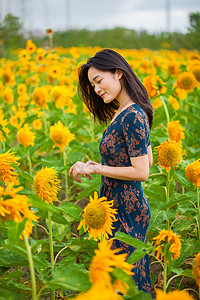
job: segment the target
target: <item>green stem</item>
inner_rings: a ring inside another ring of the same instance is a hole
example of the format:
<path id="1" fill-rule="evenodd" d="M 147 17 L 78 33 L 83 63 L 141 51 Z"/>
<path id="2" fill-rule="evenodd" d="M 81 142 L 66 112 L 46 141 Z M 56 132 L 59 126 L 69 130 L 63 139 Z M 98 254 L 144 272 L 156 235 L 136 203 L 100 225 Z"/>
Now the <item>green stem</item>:
<path id="1" fill-rule="evenodd" d="M 33 176 L 33 170 L 32 165 L 31 158 L 29 150 L 28 149 L 27 154 L 29 166 L 30 175 Z"/>
<path id="2" fill-rule="evenodd" d="M 69 194 L 68 179 L 68 175 L 67 170 L 64 170 L 65 182 L 66 196 L 66 198 L 67 202 L 69 199 Z M 67 162 L 67 154 L 65 150 L 63 150 L 63 156 L 64 166 L 66 166 Z"/>
<path id="3" fill-rule="evenodd" d="M 37 300 L 36 282 L 35 272 L 33 262 L 31 250 L 31 248 L 29 244 L 28 239 L 25 235 L 23 235 L 25 243 L 26 249 L 27 249 L 27 253 L 29 264 L 30 272 L 31 276 L 32 288 L 32 300 Z"/>
<path id="4" fill-rule="evenodd" d="M 185 189 L 183 185 L 182 186 L 182 192 L 183 196 L 185 193 Z"/>
<path id="5" fill-rule="evenodd" d="M 54 257 L 53 242 L 52 228 L 52 224 L 51 220 L 52 214 L 51 212 L 48 212 L 48 222 L 49 232 L 49 236 L 50 252 L 50 258 L 51 262 L 52 274 L 54 270 Z M 51 290 L 51 300 L 55 300 L 55 290 Z"/>
<path id="6" fill-rule="evenodd" d="M 2 143 L 2 147 L 4 151 L 6 150 L 5 146 L 5 142 L 3 140 Z"/>
<path id="7" fill-rule="evenodd" d="M 42 292 L 47 286 L 48 285 L 44 285 L 39 291 L 37 298 L 37 300 L 41 299 L 40 298 L 40 296 Z"/>
<path id="8" fill-rule="evenodd" d="M 160 98 L 162 102 L 165 112 L 167 120 L 167 123 L 171 122 L 170 121 L 169 113 L 166 105 L 164 100 L 162 96 L 160 96 Z"/>
<path id="9" fill-rule="evenodd" d="M 200 210 L 199 197 L 199 193 L 198 184 L 197 186 L 197 202 L 198 216 L 198 236 L 200 240 Z"/>
<path id="10" fill-rule="evenodd" d="M 49 135 L 48 134 L 48 129 L 46 117 L 47 116 L 43 115 L 43 119 L 45 132 L 45 136 Z"/>
<path id="11" fill-rule="evenodd" d="M 53 47 L 53 35 L 51 33 L 49 36 L 49 48 L 52 49 Z"/>
<path id="12" fill-rule="evenodd" d="M 163 282 L 164 280 L 163 285 L 163 291 L 166 292 L 167 290 L 167 251 L 168 247 L 166 246 L 165 245 L 164 258 L 164 275 Z"/>
<path id="13" fill-rule="evenodd" d="M 40 227 L 42 228 L 43 228 L 43 229 L 49 237 L 49 232 L 47 231 L 45 227 L 39 224 L 36 225 Z"/>
<path id="14" fill-rule="evenodd" d="M 169 203 L 169 193 L 170 179 L 170 169 L 169 172 L 167 174 L 166 191 L 166 203 Z M 169 228 L 169 220 L 167 220 L 167 231 Z"/>

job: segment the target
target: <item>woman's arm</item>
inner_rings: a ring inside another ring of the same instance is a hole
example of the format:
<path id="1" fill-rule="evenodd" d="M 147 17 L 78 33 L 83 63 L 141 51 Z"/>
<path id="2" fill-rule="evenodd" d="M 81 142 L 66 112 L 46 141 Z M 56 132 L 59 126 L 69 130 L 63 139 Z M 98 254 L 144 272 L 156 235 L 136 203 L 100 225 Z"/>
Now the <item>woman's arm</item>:
<path id="1" fill-rule="evenodd" d="M 79 161 L 74 164 L 71 168 L 69 172 L 69 176 L 73 175 L 76 181 L 81 182 L 80 177 L 79 179 L 78 174 L 86 176 L 87 178 L 91 179 L 93 178 L 89 175 L 96 174 L 102 175 L 104 176 L 122 180 L 128 180 L 143 181 L 147 180 L 147 179 L 149 175 L 149 162 L 148 155 L 143 155 L 145 156 L 136 157 L 132 157 L 130 158 L 132 166 L 124 167 L 115 167 L 104 165 L 99 164 L 95 164 L 92 162 L 84 163 Z"/>
<path id="2" fill-rule="evenodd" d="M 152 165 L 153 161 L 153 157 L 151 145 L 149 145 L 147 149 L 148 155 L 149 165 L 149 169 Z"/>
<path id="3" fill-rule="evenodd" d="M 126 167 L 115 167 L 104 165 L 100 165 L 94 166 L 94 170 L 96 174 L 99 174 L 104 176 L 122 180 L 146 181 L 148 179 L 149 173 L 149 164 L 148 155 L 144 155 L 144 156 L 130 158 L 132 166 Z"/>

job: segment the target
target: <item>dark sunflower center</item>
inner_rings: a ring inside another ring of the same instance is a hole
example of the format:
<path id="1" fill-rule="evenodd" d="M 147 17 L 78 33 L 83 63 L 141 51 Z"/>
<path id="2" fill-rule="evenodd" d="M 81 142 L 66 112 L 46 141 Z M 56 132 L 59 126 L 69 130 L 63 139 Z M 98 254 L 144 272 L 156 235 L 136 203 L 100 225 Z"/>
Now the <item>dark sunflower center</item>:
<path id="1" fill-rule="evenodd" d="M 106 217 L 106 213 L 103 207 L 100 203 L 96 204 L 95 202 L 95 205 L 89 205 L 85 212 L 85 216 L 86 224 L 93 229 L 98 229 L 102 228 L 105 223 Z"/>

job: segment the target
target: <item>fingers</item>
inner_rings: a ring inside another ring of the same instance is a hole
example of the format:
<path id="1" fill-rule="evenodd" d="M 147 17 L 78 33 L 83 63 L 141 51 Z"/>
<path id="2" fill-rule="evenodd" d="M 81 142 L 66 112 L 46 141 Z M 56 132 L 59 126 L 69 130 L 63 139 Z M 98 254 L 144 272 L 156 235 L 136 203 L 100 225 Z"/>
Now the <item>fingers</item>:
<path id="1" fill-rule="evenodd" d="M 73 171 L 73 166 L 72 166 L 69 171 L 69 175 L 70 177 Z"/>
<path id="2" fill-rule="evenodd" d="M 96 165 L 97 163 L 93 161 L 89 160 L 86 164 L 87 165 Z"/>
<path id="3" fill-rule="evenodd" d="M 73 174 L 74 169 L 78 162 L 79 164 L 79 161 L 78 161 L 73 165 L 72 166 L 69 171 L 69 176 L 71 176 L 72 172 Z"/>
<path id="4" fill-rule="evenodd" d="M 91 180 L 94 179 L 92 177 L 88 175 L 85 175 L 83 176 Z"/>
<path id="5" fill-rule="evenodd" d="M 83 174 L 87 172 L 87 171 L 83 169 L 83 165 L 88 165 L 91 163 L 89 162 L 95 163 L 91 161 L 88 161 L 86 164 L 78 161 L 70 168 L 69 172 L 69 176 L 73 175 L 75 180 L 80 183 L 81 183 L 81 180 L 78 175 L 83 175 L 87 178 L 91 180 L 93 179 L 90 175 L 86 174 Z"/>

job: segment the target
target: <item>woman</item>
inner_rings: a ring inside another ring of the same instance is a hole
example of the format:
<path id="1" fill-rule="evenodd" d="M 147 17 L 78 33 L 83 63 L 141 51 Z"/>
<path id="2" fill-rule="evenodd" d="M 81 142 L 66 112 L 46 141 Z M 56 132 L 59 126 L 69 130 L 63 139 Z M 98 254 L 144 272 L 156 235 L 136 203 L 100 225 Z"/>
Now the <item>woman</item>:
<path id="1" fill-rule="evenodd" d="M 150 220 L 150 210 L 148 202 L 144 194 L 141 182 L 147 180 L 152 162 L 152 152 L 150 142 L 150 129 L 152 125 L 153 117 L 153 111 L 145 88 L 136 76 L 127 62 L 121 55 L 110 49 L 104 49 L 88 60 L 86 64 L 82 65 L 79 70 L 79 84 L 78 89 L 79 95 L 93 115 L 99 120 L 100 124 L 112 121 L 105 130 L 100 144 L 101 164 L 91 161 L 84 163 L 79 161 L 74 164 L 69 171 L 69 175 L 73 174 L 76 181 L 80 182 L 79 175 L 83 175 L 90 179 L 92 174 L 98 174 L 102 175 L 102 179 L 100 191 L 100 197 L 104 196 L 109 200 L 114 200 L 114 208 L 117 208 L 118 214 L 118 220 L 112 225 L 114 226 L 113 235 L 118 231 L 124 232 L 144 242 L 146 241 L 146 233 Z M 147 293 L 151 293 L 151 285 L 148 255 L 145 255 L 140 261 L 135 264 L 134 273 L 134 281 L 139 290 L 143 290 Z M 130 254 L 134 251 L 134 248 L 117 240 L 114 240 L 114 246 L 118 248 L 123 248 L 123 251 Z"/>

